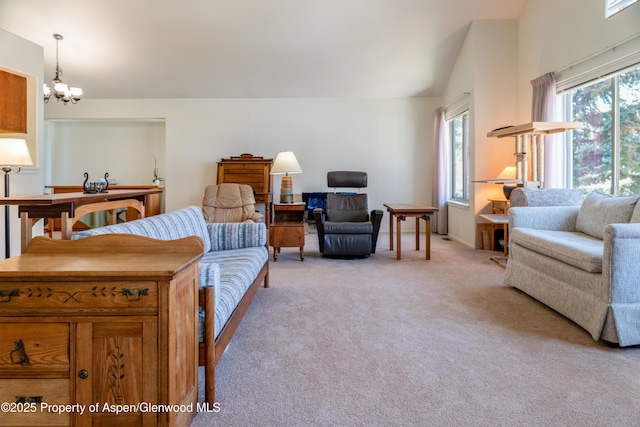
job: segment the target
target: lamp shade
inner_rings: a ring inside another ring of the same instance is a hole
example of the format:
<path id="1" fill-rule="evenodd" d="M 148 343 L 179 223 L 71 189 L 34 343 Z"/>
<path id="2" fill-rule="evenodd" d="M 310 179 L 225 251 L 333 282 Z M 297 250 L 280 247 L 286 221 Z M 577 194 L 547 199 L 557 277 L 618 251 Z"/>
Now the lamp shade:
<path id="1" fill-rule="evenodd" d="M 506 166 L 502 171 L 496 178 L 496 180 L 505 182 L 516 181 L 516 167 L 514 166 Z"/>
<path id="2" fill-rule="evenodd" d="M 271 169 L 271 174 L 287 174 L 302 173 L 302 170 L 293 152 L 289 151 L 279 152 L 273 165 Z"/>
<path id="3" fill-rule="evenodd" d="M 33 165 L 25 139 L 5 138 L 0 138 L 0 166 L 18 166 Z"/>

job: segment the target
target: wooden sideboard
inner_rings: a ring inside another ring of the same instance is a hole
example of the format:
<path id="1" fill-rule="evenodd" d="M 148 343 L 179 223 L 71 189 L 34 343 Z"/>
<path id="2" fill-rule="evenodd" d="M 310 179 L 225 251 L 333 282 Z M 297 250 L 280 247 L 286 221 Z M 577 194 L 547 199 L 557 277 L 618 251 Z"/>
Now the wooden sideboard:
<path id="1" fill-rule="evenodd" d="M 247 184 L 251 186 L 254 192 L 256 203 L 265 205 L 265 215 L 266 225 L 269 226 L 272 219 L 273 197 L 273 179 L 270 173 L 273 162 L 271 158 L 266 159 L 260 156 L 254 156 L 246 153 L 239 156 L 233 156 L 227 159 L 222 159 L 217 163 L 218 167 L 217 172 L 217 184 L 228 183 L 232 183 Z"/>
<path id="2" fill-rule="evenodd" d="M 33 240 L 27 253 L 0 262 L 0 403 L 15 407 L 16 412 L 4 411 L 0 416 L 0 426 L 31 426 L 38 425 L 61 426 L 188 426 L 195 416 L 198 406 L 198 299 L 197 262 L 203 254 L 203 244 L 199 238 L 193 237 L 168 242 L 130 235 L 102 235 L 74 241 L 64 241 L 38 237 Z M 177 405 L 168 412 L 155 405 Z M 66 407 L 52 405 L 74 405 Z"/>
<path id="3" fill-rule="evenodd" d="M 162 198 L 163 192 L 155 194 L 149 194 L 146 199 L 145 210 L 145 216 L 150 216 L 157 215 L 163 212 L 162 203 Z M 83 185 L 52 185 L 44 188 L 51 189 L 53 194 L 81 192 L 83 191 Z M 165 186 L 157 186 L 149 185 L 145 186 L 127 185 L 113 185 L 109 186 L 109 190 L 138 190 L 157 189 L 164 190 Z M 134 209 L 129 209 L 126 214 L 127 222 L 138 218 L 138 214 Z M 57 226 L 56 230 L 60 229 L 59 222 L 55 225 Z"/>

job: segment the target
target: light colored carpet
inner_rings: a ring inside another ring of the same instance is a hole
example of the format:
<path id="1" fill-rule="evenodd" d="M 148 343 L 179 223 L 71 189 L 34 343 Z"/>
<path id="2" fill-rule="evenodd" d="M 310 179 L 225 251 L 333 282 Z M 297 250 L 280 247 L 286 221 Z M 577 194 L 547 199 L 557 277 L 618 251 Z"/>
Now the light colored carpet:
<path id="1" fill-rule="evenodd" d="M 300 263 L 296 249 L 283 248 L 278 261 L 270 263 L 271 289 L 261 288 L 217 368 L 217 400 L 222 411 L 198 415 L 191 426 L 490 426 L 613 426 L 640 425 L 640 348 L 611 349 L 595 341 L 581 328 L 529 297 L 501 283 L 505 271 L 488 258 L 492 253 L 470 249 L 456 242 L 432 236 L 432 261 L 424 261 L 424 252 L 413 251 L 414 237 L 410 234 L 403 236 L 403 259 L 398 262 L 388 248 L 388 234 L 381 234 L 377 255 L 361 260 L 335 260 L 319 257 L 316 235 L 308 234 L 305 261 Z"/>

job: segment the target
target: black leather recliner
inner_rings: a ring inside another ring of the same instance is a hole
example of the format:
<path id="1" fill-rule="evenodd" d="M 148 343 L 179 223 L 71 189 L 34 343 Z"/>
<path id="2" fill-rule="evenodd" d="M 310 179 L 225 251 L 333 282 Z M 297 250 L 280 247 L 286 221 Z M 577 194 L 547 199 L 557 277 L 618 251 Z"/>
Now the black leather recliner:
<path id="1" fill-rule="evenodd" d="M 377 239 L 383 214 L 383 210 L 375 209 L 368 213 L 368 205 L 367 194 L 327 193 L 326 212 L 319 208 L 314 209 L 314 217 L 318 234 L 320 253 L 327 257 L 345 258 L 366 257 L 375 253 Z M 327 173 L 327 185 L 332 188 L 359 188 L 367 187 L 367 173 L 352 171 L 333 171 Z"/>

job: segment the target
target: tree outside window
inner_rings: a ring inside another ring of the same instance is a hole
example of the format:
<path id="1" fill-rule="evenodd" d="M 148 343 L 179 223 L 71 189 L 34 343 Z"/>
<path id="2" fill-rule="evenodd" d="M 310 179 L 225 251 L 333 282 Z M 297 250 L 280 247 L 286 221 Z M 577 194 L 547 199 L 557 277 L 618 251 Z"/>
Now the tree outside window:
<path id="1" fill-rule="evenodd" d="M 562 95 L 566 113 L 565 121 L 576 120 L 583 123 L 583 128 L 572 132 L 570 139 L 571 155 L 572 187 L 581 189 L 587 193 L 595 190 L 620 195 L 640 193 L 640 67 L 636 67 L 569 91 Z"/>

